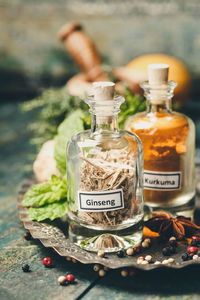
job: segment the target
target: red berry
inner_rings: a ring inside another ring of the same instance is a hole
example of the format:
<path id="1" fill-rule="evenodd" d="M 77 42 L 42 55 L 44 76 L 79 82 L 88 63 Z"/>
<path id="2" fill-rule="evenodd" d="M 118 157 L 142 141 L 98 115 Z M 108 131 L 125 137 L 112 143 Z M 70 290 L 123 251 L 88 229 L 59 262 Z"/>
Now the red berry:
<path id="1" fill-rule="evenodd" d="M 198 247 L 193 246 L 189 246 L 187 249 L 187 252 L 191 254 L 194 254 L 198 252 Z"/>
<path id="2" fill-rule="evenodd" d="M 139 246 L 137 246 L 133 248 L 134 252 L 138 254 L 139 253 L 141 252 L 141 247 Z"/>
<path id="3" fill-rule="evenodd" d="M 196 241 L 200 242 L 200 238 L 196 236 L 192 236 L 192 240 L 196 240 Z"/>
<path id="4" fill-rule="evenodd" d="M 66 275 L 66 281 L 70 283 L 74 283 L 75 279 L 74 275 L 73 274 L 70 274 Z"/>
<path id="5" fill-rule="evenodd" d="M 129 276 L 132 277 L 136 276 L 135 275 L 135 271 L 134 270 L 130 270 L 129 272 Z"/>
<path id="6" fill-rule="evenodd" d="M 45 259 L 44 257 L 42 261 L 45 266 L 46 267 L 50 267 L 52 264 L 52 259 L 49 257 L 45 257 Z"/>

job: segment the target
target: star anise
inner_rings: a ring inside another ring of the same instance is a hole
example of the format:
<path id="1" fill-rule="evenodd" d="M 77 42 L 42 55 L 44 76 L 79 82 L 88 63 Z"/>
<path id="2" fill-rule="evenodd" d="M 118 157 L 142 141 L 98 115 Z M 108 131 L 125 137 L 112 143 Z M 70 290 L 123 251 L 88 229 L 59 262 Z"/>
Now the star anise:
<path id="1" fill-rule="evenodd" d="M 174 218 L 169 214 L 163 211 L 156 211 L 152 213 L 152 218 L 145 222 L 144 225 L 153 231 L 159 233 L 160 236 L 165 238 L 169 238 L 170 236 L 174 236 L 178 239 L 182 239 L 185 237 L 189 237 L 195 233 L 200 232 L 200 226 L 198 226 L 193 222 L 192 222 L 190 218 L 186 218 L 182 216 L 178 216 Z"/>

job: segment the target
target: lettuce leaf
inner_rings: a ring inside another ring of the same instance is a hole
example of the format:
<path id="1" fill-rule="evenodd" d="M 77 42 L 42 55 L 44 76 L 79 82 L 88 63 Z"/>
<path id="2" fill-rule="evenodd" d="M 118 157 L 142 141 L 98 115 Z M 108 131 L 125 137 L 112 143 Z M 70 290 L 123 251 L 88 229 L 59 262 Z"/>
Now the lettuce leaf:
<path id="1" fill-rule="evenodd" d="M 40 207 L 44 205 L 54 203 L 67 198 L 67 183 L 65 178 L 61 179 L 55 175 L 52 175 L 51 180 L 51 181 L 33 185 L 28 191 L 25 195 L 23 200 L 22 205 L 28 207 Z"/>
<path id="2" fill-rule="evenodd" d="M 50 204 L 42 206 L 42 207 L 35 208 L 33 207 L 29 208 L 28 213 L 29 217 L 31 220 L 42 221 L 48 219 L 52 221 L 57 218 L 60 218 L 66 214 L 68 210 L 68 207 L 66 199 L 64 199 L 64 200 Z"/>
<path id="3" fill-rule="evenodd" d="M 62 175 L 66 175 L 66 147 L 68 142 L 73 135 L 79 132 L 84 130 L 85 116 L 84 112 L 82 110 L 78 109 L 70 114 L 60 125 L 58 128 L 58 133 L 55 138 L 54 159 L 55 157 L 57 167 Z"/>

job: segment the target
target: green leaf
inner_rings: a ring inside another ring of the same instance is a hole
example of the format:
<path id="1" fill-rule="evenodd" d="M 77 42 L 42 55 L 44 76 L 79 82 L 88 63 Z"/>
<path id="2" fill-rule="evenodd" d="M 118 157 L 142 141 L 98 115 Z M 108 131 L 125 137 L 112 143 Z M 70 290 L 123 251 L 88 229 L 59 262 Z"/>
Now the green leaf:
<path id="1" fill-rule="evenodd" d="M 42 221 L 48 219 L 52 221 L 57 218 L 61 218 L 63 216 L 67 213 L 68 209 L 67 201 L 65 200 L 63 200 L 61 201 L 43 206 L 38 208 L 32 208 L 34 207 L 29 208 L 28 213 L 29 217 L 31 220 Z"/>
<path id="2" fill-rule="evenodd" d="M 66 179 L 61 179 L 56 176 L 57 175 L 52 175 L 51 180 L 51 181 L 38 184 L 32 186 L 25 195 L 23 200 L 22 205 L 28 207 L 32 206 L 33 207 L 38 207 L 43 206 L 43 205 L 52 203 L 57 202 L 64 198 L 66 199 L 67 195 L 67 186 Z"/>
<path id="3" fill-rule="evenodd" d="M 62 122 L 58 128 L 58 133 L 55 138 L 54 159 L 55 157 L 57 167 L 63 176 L 66 172 L 66 147 L 68 142 L 73 135 L 79 132 L 84 130 L 84 121 L 86 117 L 83 111 L 78 109 L 72 113 Z"/>
<path id="4" fill-rule="evenodd" d="M 120 110 L 118 121 L 119 123 L 119 127 L 123 129 L 124 127 L 124 125 L 127 119 L 137 113 L 140 112 L 144 111 L 146 107 L 146 103 L 144 99 L 141 95 L 137 94 L 133 95 L 128 87 L 126 89 L 125 102 L 121 105 Z"/>

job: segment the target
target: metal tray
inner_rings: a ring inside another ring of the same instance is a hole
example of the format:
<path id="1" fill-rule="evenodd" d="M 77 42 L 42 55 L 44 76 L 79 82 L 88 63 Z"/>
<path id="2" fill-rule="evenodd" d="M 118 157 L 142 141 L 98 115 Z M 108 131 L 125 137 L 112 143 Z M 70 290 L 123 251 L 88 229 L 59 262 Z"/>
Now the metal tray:
<path id="1" fill-rule="evenodd" d="M 68 223 L 61 220 L 47 223 L 43 222 L 30 221 L 27 213 L 28 209 L 22 206 L 21 204 L 24 195 L 31 186 L 31 185 L 35 183 L 35 179 L 27 179 L 21 186 L 18 193 L 17 202 L 17 207 L 20 219 L 23 223 L 25 228 L 30 231 L 31 234 L 34 239 L 39 239 L 42 244 L 46 247 L 51 247 L 61 256 L 74 258 L 78 261 L 84 264 L 100 264 L 107 267 L 111 269 L 116 269 L 120 268 L 131 267 L 137 269 L 146 270 L 150 270 L 159 268 L 176 269 L 180 269 L 185 267 L 189 265 L 200 265 L 200 259 L 183 262 L 181 258 L 182 254 L 186 252 L 187 244 L 178 244 L 177 253 L 171 256 L 176 260 L 173 264 L 167 265 L 159 264 L 161 265 L 156 265 L 152 263 L 147 265 L 140 265 L 136 263 L 137 257 L 142 255 L 143 256 L 149 254 L 153 257 L 153 261 L 162 261 L 167 258 L 163 256 L 161 251 L 164 245 L 155 240 L 150 248 L 146 249 L 140 254 L 136 256 L 126 256 L 122 258 L 118 258 L 116 254 L 108 254 L 103 258 L 98 257 L 95 253 L 85 251 L 81 249 L 77 246 L 72 243 L 68 238 L 67 233 L 67 229 Z"/>

